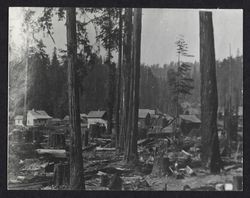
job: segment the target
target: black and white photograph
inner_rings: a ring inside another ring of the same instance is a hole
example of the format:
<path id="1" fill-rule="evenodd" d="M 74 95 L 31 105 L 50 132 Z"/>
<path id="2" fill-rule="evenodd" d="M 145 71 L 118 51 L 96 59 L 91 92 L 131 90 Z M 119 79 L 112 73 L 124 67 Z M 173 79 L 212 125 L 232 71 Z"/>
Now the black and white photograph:
<path id="1" fill-rule="evenodd" d="M 243 9 L 211 9 L 100 7 L 9 7 L 8 12 L 8 122 L 7 145 L 7 190 L 72 190 L 95 191 L 243 191 Z"/>

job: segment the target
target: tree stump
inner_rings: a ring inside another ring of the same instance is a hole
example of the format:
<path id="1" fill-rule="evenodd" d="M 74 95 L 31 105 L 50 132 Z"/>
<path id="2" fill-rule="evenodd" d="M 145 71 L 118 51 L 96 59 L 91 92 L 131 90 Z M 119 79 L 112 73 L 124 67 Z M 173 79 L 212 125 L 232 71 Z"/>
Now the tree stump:
<path id="1" fill-rule="evenodd" d="M 68 163 L 59 163 L 54 166 L 54 173 L 53 182 L 55 186 L 68 185 L 69 183 L 69 167 Z"/>
<path id="2" fill-rule="evenodd" d="M 48 147 L 49 146 L 51 148 L 65 148 L 65 136 L 66 135 L 57 133 L 53 133 L 49 135 Z"/>
<path id="3" fill-rule="evenodd" d="M 163 142 L 162 142 L 160 146 L 156 149 L 159 151 L 157 151 L 154 159 L 154 163 L 152 171 L 152 175 L 160 177 L 164 176 L 168 173 L 170 164 L 169 158 L 164 158 L 164 154 L 165 154 L 167 148 L 167 144 Z"/>
<path id="4" fill-rule="evenodd" d="M 85 131 L 84 140 L 84 145 L 85 147 L 88 146 L 89 132 L 88 130 Z"/>
<path id="5" fill-rule="evenodd" d="M 104 174 L 106 175 L 101 175 L 101 181 L 100 186 L 105 187 L 107 187 L 109 184 L 109 179 L 108 175 Z"/>
<path id="6" fill-rule="evenodd" d="M 122 190 L 122 185 L 123 181 L 118 174 L 117 172 L 116 174 L 115 174 L 112 176 L 111 181 L 109 187 L 110 190 Z"/>
<path id="7" fill-rule="evenodd" d="M 241 176 L 234 176 L 233 179 L 233 189 L 234 191 L 243 190 L 243 177 Z"/>

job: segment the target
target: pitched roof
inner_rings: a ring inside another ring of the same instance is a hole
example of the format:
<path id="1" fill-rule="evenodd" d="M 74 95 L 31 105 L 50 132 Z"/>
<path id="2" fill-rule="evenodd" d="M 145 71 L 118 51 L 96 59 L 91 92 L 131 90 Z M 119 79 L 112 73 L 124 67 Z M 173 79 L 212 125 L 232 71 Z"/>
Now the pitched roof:
<path id="1" fill-rule="evenodd" d="M 88 115 L 84 113 L 82 113 L 81 112 L 80 117 L 88 117 Z"/>
<path id="2" fill-rule="evenodd" d="M 195 123 L 201 123 L 200 119 L 198 118 L 194 115 L 180 115 L 179 117 L 184 120 L 189 121 Z"/>
<path id="3" fill-rule="evenodd" d="M 48 119 L 52 118 L 52 117 L 48 115 L 45 111 L 41 110 L 29 110 L 28 113 L 29 113 L 36 119 Z"/>
<path id="4" fill-rule="evenodd" d="M 155 110 L 145 109 L 139 109 L 138 113 L 138 117 L 141 118 L 146 118 L 147 115 L 150 114 L 152 115 L 155 114 Z"/>
<path id="5" fill-rule="evenodd" d="M 90 118 L 101 118 L 105 115 L 106 111 L 91 111 L 89 112 L 87 117 Z"/>
<path id="6" fill-rule="evenodd" d="M 65 120 L 69 120 L 69 115 L 67 115 L 62 119 Z"/>
<path id="7" fill-rule="evenodd" d="M 14 118 L 17 120 L 22 120 L 23 118 L 23 116 L 22 115 L 18 115 Z"/>

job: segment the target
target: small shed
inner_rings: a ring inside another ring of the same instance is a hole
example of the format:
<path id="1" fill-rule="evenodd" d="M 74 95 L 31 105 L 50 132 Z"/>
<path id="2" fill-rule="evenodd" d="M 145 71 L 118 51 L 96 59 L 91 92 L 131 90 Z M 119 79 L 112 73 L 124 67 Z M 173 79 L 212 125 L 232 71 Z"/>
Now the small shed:
<path id="1" fill-rule="evenodd" d="M 99 111 L 90 111 L 88 115 L 87 116 L 88 128 L 90 128 L 90 125 L 95 125 L 97 124 L 105 126 L 106 129 L 107 127 L 107 113 L 106 111 L 102 111 L 98 110 Z"/>
<path id="2" fill-rule="evenodd" d="M 183 134 L 186 135 L 193 129 L 197 129 L 200 128 L 201 122 L 201 120 L 195 115 L 179 115 L 180 119 L 180 127 L 182 131 Z"/>
<path id="3" fill-rule="evenodd" d="M 23 116 L 21 115 L 17 115 L 15 118 L 15 125 L 18 126 L 23 126 Z"/>

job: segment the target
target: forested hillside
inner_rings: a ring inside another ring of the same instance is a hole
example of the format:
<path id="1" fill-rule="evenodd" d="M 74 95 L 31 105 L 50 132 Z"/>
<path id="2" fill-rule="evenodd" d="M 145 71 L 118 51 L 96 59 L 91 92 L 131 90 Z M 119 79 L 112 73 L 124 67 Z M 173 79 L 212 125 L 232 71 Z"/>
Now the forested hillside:
<path id="1" fill-rule="evenodd" d="M 39 45 L 34 49 L 35 53 L 30 58 L 28 78 L 30 81 L 28 91 L 29 96 L 28 105 L 28 109 L 44 109 L 51 115 L 55 117 L 62 118 L 68 114 L 67 89 L 66 85 L 67 81 L 66 71 L 67 72 L 66 62 L 61 56 L 59 57 L 56 50 L 53 55 L 51 61 L 43 49 L 46 46 Z M 173 114 L 173 105 L 171 99 L 171 92 L 169 87 L 170 69 L 176 69 L 177 64 L 173 62 L 162 67 L 158 65 L 141 65 L 140 88 L 140 108 L 157 109 L 166 113 Z M 79 68 L 81 68 L 81 75 L 79 79 L 81 83 L 80 90 L 80 111 L 86 113 L 92 110 L 107 109 L 107 86 L 108 80 L 107 76 L 108 66 L 102 63 L 101 57 L 93 56 L 93 60 L 86 66 L 81 65 L 81 61 L 79 61 Z M 233 94 L 233 105 L 236 101 L 236 94 L 243 89 L 243 69 L 242 56 L 232 58 L 230 64 L 230 57 L 221 61 L 217 61 L 217 81 L 219 106 L 224 106 L 225 97 L 228 90 L 228 86 L 230 82 L 229 65 L 232 64 Z M 10 76 L 9 84 L 12 88 L 10 94 L 10 111 L 16 114 L 22 114 L 23 106 L 24 72 L 24 62 L 10 62 L 9 76 Z M 189 63 L 191 66 L 190 75 L 194 81 L 194 88 L 191 95 L 185 97 L 180 101 L 188 101 L 195 106 L 199 106 L 200 96 L 200 79 L 199 62 Z M 242 96 L 240 100 L 240 105 L 242 105 Z"/>

